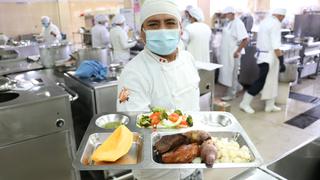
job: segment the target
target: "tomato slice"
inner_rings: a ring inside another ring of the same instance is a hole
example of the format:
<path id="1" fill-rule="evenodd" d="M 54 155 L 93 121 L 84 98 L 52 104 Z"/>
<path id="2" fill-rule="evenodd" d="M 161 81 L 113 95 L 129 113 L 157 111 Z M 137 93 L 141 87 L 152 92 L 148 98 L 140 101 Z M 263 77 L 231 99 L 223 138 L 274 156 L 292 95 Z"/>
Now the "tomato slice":
<path id="1" fill-rule="evenodd" d="M 175 122 L 179 119 L 179 115 L 177 113 L 173 113 L 169 115 L 168 119 L 173 122 Z"/>
<path id="2" fill-rule="evenodd" d="M 151 123 L 152 126 L 156 124 L 156 125 L 160 123 L 160 117 L 161 113 L 160 112 L 156 112 L 150 115 Z"/>
<path id="3" fill-rule="evenodd" d="M 179 124 L 184 125 L 188 126 L 188 124 L 186 120 L 182 120 L 184 121 L 180 121 L 182 122 Z"/>

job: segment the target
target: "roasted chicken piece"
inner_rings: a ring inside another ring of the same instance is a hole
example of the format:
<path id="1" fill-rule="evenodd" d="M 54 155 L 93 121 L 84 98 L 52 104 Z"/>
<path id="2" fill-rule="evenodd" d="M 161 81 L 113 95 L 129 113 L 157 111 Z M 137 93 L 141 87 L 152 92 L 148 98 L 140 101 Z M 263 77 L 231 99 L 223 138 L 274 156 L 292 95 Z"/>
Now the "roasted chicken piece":
<path id="1" fill-rule="evenodd" d="M 183 134 L 183 135 L 187 137 L 190 143 L 198 143 L 196 144 L 200 145 L 205 141 L 209 139 L 211 139 L 211 138 L 210 134 L 204 131 L 200 130 L 192 130 L 194 131 L 189 131 Z"/>
<path id="2" fill-rule="evenodd" d="M 202 160 L 207 166 L 211 167 L 214 163 L 217 157 L 217 149 L 212 140 L 213 139 L 211 139 L 202 143 L 201 146 L 200 155 Z"/>
<path id="3" fill-rule="evenodd" d="M 161 154 L 162 154 L 171 150 L 183 144 L 186 144 L 188 141 L 187 137 L 181 134 L 175 134 L 173 135 L 168 135 L 161 137 L 161 139 L 155 143 L 155 147 L 157 151 Z"/>
<path id="4" fill-rule="evenodd" d="M 185 144 L 180 146 L 176 149 L 172 151 L 166 153 L 162 155 L 162 161 L 165 163 L 191 163 L 195 158 L 199 156 L 200 152 L 200 149 L 198 144 L 196 143 L 192 143 L 194 144 L 189 144 L 185 145 Z"/>

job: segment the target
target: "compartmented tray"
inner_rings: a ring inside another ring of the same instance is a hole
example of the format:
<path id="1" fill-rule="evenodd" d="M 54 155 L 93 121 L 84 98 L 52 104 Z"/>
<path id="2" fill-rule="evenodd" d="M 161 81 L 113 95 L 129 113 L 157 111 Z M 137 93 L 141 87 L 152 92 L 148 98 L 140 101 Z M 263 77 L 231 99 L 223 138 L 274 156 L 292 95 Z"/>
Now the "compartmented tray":
<path id="1" fill-rule="evenodd" d="M 232 114 L 225 112 L 186 112 L 193 117 L 193 126 L 189 128 L 177 129 L 158 129 L 154 132 L 152 129 L 142 128 L 137 128 L 136 123 L 137 115 L 142 113 L 132 113 L 128 112 L 123 114 L 129 118 L 129 122 L 127 126 L 134 134 L 134 143 L 128 154 L 113 163 L 100 163 L 98 164 L 91 161 L 90 158 L 94 150 L 112 133 L 114 129 L 102 129 L 96 125 L 96 121 L 100 116 L 108 114 L 116 114 L 114 113 L 105 113 L 97 115 L 93 117 L 83 138 L 73 163 L 75 168 L 81 170 L 98 170 L 121 169 L 171 169 L 194 168 L 208 168 L 204 163 L 167 164 L 165 164 L 158 161 L 152 147 L 158 139 L 165 135 L 180 133 L 183 133 L 192 130 L 203 130 L 209 133 L 214 137 L 221 137 L 235 140 L 240 146 L 246 145 L 249 150 L 251 158 L 251 162 L 239 163 L 215 163 L 211 168 L 225 168 L 248 167 L 257 167 L 261 165 L 263 161 L 260 155 L 248 136 L 239 123 Z"/>

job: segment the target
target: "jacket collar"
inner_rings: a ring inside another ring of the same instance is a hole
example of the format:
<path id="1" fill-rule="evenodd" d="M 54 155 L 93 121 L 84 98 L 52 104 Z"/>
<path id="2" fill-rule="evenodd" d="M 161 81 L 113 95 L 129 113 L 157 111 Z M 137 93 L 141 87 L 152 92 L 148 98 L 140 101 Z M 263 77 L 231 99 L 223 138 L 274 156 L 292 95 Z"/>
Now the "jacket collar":
<path id="1" fill-rule="evenodd" d="M 144 50 L 146 53 L 148 55 L 154 60 L 158 63 L 163 64 L 167 64 L 169 63 L 168 60 L 155 54 L 148 49 L 146 48 L 144 48 Z M 178 58 L 179 56 L 179 50 L 178 48 L 178 52 L 176 58 L 175 62 Z"/>

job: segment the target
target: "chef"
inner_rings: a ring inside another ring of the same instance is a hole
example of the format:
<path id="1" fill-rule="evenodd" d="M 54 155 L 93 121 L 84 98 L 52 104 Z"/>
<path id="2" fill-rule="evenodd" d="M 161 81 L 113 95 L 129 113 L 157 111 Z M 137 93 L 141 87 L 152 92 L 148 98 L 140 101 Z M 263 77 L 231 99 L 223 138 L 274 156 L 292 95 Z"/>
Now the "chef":
<path id="1" fill-rule="evenodd" d="M 210 27 L 204 23 L 203 24 L 204 16 L 202 11 L 200 8 L 191 6 L 192 7 L 187 8 L 186 10 L 190 24 L 186 26 L 182 38 L 188 51 L 192 54 L 194 58 L 198 61 L 210 63 L 210 48 L 209 46 L 212 33 Z"/>
<path id="2" fill-rule="evenodd" d="M 47 16 L 43 16 L 42 18 L 41 16 L 41 20 L 42 26 L 43 26 L 42 31 L 40 35 L 43 39 L 44 43 L 48 44 L 59 43 L 60 40 L 62 39 L 60 31 L 58 27 L 52 23 L 49 17 Z"/>
<path id="3" fill-rule="evenodd" d="M 188 19 L 189 16 L 188 9 L 192 8 L 192 5 L 188 5 L 187 7 L 186 5 L 186 8 L 183 14 L 182 19 L 182 23 L 181 23 L 183 28 L 184 30 L 186 26 L 190 24 L 189 17 Z"/>
<path id="4" fill-rule="evenodd" d="M 109 37 L 109 33 L 107 28 L 108 24 L 107 25 L 108 19 L 106 15 L 99 14 L 95 16 L 95 24 L 93 28 L 91 29 L 92 41 L 92 47 L 96 48 L 98 47 L 103 48 L 108 47 L 110 41 Z"/>
<path id="5" fill-rule="evenodd" d="M 196 68 L 193 63 L 193 56 L 186 51 L 179 49 L 178 46 L 182 32 L 181 27 L 181 17 L 177 5 L 171 0 L 146 0 L 141 9 L 141 15 L 140 19 L 141 27 L 141 36 L 146 48 L 142 51 L 126 65 L 120 77 L 118 87 L 118 95 L 117 110 L 121 112 L 126 111 L 150 111 L 150 107 L 163 107 L 169 109 L 180 109 L 186 111 L 199 111 L 199 83 L 200 79 Z M 176 180 L 193 177 L 198 173 L 201 175 L 197 170 L 186 169 L 182 170 L 178 169 L 165 169 L 157 170 L 146 169 L 142 170 L 133 170 L 134 177 L 140 180 L 144 180 L 165 179 Z"/>
<path id="6" fill-rule="evenodd" d="M 240 62 L 241 54 L 248 43 L 248 35 L 245 27 L 243 23 L 240 19 L 235 17 L 235 9 L 232 7 L 226 7 L 223 11 L 224 15 L 227 20 L 227 24 L 224 27 L 222 31 L 222 40 L 220 48 L 220 57 L 218 59 L 223 66 L 220 70 L 219 77 L 218 79 L 220 83 L 228 87 L 226 95 L 220 99 L 225 101 L 229 101 L 235 98 L 237 92 L 242 90 L 242 86 L 238 83 L 238 73 L 240 66 Z"/>
<path id="7" fill-rule="evenodd" d="M 282 53 L 280 49 L 281 43 L 281 23 L 284 18 L 286 13 L 286 9 L 276 9 L 272 11 L 272 15 L 263 20 L 260 25 L 258 33 L 257 42 L 257 63 L 260 69 L 259 78 L 255 81 L 244 95 L 242 102 L 240 104 L 240 108 L 247 113 L 251 114 L 255 112 L 250 105 L 253 98 L 255 96 L 261 91 L 261 99 L 266 101 L 265 108 L 264 110 L 267 112 L 272 112 L 281 111 L 280 107 L 275 106 L 275 99 L 277 95 L 278 89 L 278 80 L 279 68 L 281 73 L 285 71 L 285 67 L 283 63 L 283 57 Z"/>
<path id="8" fill-rule="evenodd" d="M 112 20 L 112 22 L 114 26 L 110 31 L 110 38 L 111 44 L 113 49 L 114 61 L 119 62 L 127 63 L 129 61 L 130 57 L 130 48 L 134 47 L 135 46 L 137 42 L 135 41 L 131 42 L 127 42 L 129 41 L 127 33 L 124 28 L 125 26 L 125 21 L 126 21 L 124 16 L 120 14 L 117 14 Z"/>

